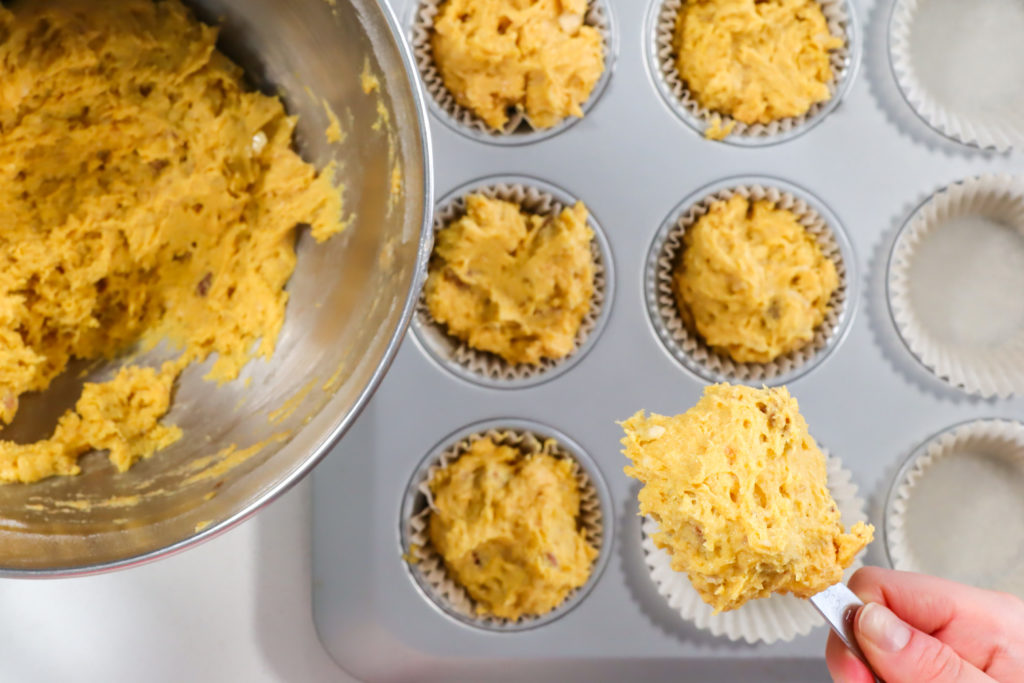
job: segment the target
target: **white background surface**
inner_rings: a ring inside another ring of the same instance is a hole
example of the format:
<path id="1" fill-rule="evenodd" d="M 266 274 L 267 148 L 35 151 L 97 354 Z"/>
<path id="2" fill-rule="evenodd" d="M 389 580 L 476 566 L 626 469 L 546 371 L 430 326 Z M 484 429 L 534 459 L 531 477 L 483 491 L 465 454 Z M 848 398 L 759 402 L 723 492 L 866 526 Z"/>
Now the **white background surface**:
<path id="1" fill-rule="evenodd" d="M 0 681 L 23 683 L 62 681 L 145 681 L 149 683 L 191 681 L 310 681 L 353 681 L 327 655 L 316 636 L 311 616 L 309 485 L 304 483 L 239 527 L 189 552 L 144 566 L 95 577 L 46 581 L 0 580 Z"/>

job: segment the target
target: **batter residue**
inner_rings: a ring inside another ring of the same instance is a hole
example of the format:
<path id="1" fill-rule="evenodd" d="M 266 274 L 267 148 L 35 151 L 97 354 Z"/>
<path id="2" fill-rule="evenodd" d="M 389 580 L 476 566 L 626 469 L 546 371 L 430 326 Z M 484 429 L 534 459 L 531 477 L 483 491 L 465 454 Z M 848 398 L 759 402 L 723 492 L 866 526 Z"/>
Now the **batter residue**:
<path id="1" fill-rule="evenodd" d="M 829 52 L 843 46 L 845 40 L 831 34 L 820 5 L 816 0 L 686 0 L 677 18 L 674 40 L 679 74 L 697 101 L 704 107 L 730 116 L 746 124 L 765 124 L 778 119 L 803 115 L 815 104 L 832 97 L 828 86 L 833 78 Z"/>
<path id="2" fill-rule="evenodd" d="M 568 116 L 584 116 L 580 105 L 587 100 L 604 70 L 603 41 L 598 29 L 584 24 L 587 0 L 445 0 L 434 21 L 432 43 L 433 57 L 446 87 L 461 105 L 475 111 L 492 129 L 500 129 L 507 123 L 509 108 L 521 109 L 533 127 L 538 129 L 553 126 Z"/>
<path id="3" fill-rule="evenodd" d="M 761 389 L 721 384 L 707 387 L 701 400 L 685 414 L 669 417 L 639 412 L 624 422 L 624 453 L 634 464 L 624 472 L 645 484 L 638 496 L 641 514 L 653 517 L 660 525 L 653 542 L 670 552 L 672 569 L 687 573 L 699 595 L 718 612 L 738 608 L 748 600 L 779 592 L 808 597 L 839 581 L 856 554 L 873 539 L 873 527 L 858 521 L 846 534 L 835 503 L 827 487 L 826 460 L 809 432 L 796 402 L 785 388 Z"/>
<path id="4" fill-rule="evenodd" d="M 737 362 L 768 362 L 812 341 L 815 329 L 824 321 L 832 294 L 839 284 L 836 267 L 793 213 L 766 200 L 750 201 L 738 194 L 728 200 L 714 202 L 707 213 L 684 233 L 684 251 L 674 276 L 676 298 L 681 311 L 694 325 L 707 344 L 727 354 Z"/>
<path id="5" fill-rule="evenodd" d="M 158 423 L 170 405 L 174 379 L 188 363 L 218 354 L 209 377 L 222 381 L 233 379 L 253 354 L 269 359 L 283 322 L 287 295 L 283 288 L 295 266 L 295 226 L 307 223 L 318 242 L 341 230 L 341 196 L 329 168 L 319 174 L 291 149 L 295 118 L 287 116 L 279 99 L 245 89 L 242 70 L 215 49 L 217 29 L 198 23 L 178 0 L 47 0 L 14 2 L 0 10 L 0 419 L 11 422 L 23 392 L 45 390 L 71 359 L 111 358 L 147 335 L 181 344 L 182 356 L 158 370 L 128 366 L 109 382 L 86 385 L 76 406 L 61 418 L 52 438 L 30 444 L 0 443 L 0 482 L 29 482 L 57 474 L 77 474 L 77 457 L 90 449 L 107 450 L 119 470 L 180 438 L 180 429 Z"/>
<path id="6" fill-rule="evenodd" d="M 478 613 L 515 620 L 525 615 L 543 615 L 558 606 L 572 590 L 586 583 L 598 551 L 589 544 L 578 522 L 581 494 L 569 460 L 544 453 L 524 454 L 511 446 L 498 444 L 489 436 L 473 441 L 468 451 L 447 467 L 438 470 L 429 483 L 434 502 L 429 521 L 429 538 L 457 582 L 476 600 Z"/>

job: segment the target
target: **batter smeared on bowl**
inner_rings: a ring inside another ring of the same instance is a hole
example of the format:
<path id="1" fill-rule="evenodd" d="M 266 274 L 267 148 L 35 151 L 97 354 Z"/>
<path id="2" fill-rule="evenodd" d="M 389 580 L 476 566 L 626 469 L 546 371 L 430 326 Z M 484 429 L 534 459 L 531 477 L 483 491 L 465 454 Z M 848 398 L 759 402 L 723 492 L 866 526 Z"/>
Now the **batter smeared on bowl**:
<path id="1" fill-rule="evenodd" d="M 28 444 L 0 443 L 0 482 L 29 482 L 57 474 L 77 474 L 77 456 L 94 449 L 107 450 L 120 471 L 181 437 L 180 429 L 159 423 L 169 406 L 175 378 L 187 364 L 218 354 L 209 377 L 221 381 L 233 379 L 253 355 L 270 358 L 283 322 L 287 295 L 283 288 L 295 266 L 294 242 L 297 225 L 308 224 L 319 242 L 342 230 L 340 194 L 329 167 L 319 174 L 291 149 L 295 118 L 287 116 L 279 99 L 246 89 L 241 69 L 215 49 L 217 29 L 198 23 L 178 0 L 47 0 L 0 5 L 0 418 L 8 424 L 15 416 L 22 393 L 45 390 L 71 359 L 110 358 L 144 338 L 165 337 L 182 346 L 181 357 L 158 370 L 128 366 L 108 382 L 86 385 L 74 409 L 64 414 L 50 439 Z"/>
<path id="2" fill-rule="evenodd" d="M 837 507 L 827 487 L 825 457 L 810 434 L 796 402 L 785 388 L 763 389 L 720 384 L 707 387 L 701 400 L 687 412 L 672 418 L 640 411 L 624 422 L 623 453 L 634 463 L 624 471 L 644 484 L 638 496 L 640 512 L 657 520 L 660 531 L 652 537 L 655 544 L 671 553 L 673 570 L 686 572 L 700 596 L 718 612 L 738 608 L 748 601 L 782 591 L 806 598 L 841 580 L 843 570 L 873 537 L 873 527 L 860 521 L 844 532 Z"/>
<path id="3" fill-rule="evenodd" d="M 598 551 L 586 541 L 586 533 L 579 525 L 581 491 L 570 460 L 543 453 L 524 454 L 512 446 L 497 443 L 490 437 L 479 438 L 455 462 L 437 471 L 428 484 L 433 498 L 429 524 L 429 538 L 455 579 L 476 602 L 478 614 L 515 620 L 521 617 L 543 615 L 558 606 L 570 592 L 586 583 Z"/>
<path id="4" fill-rule="evenodd" d="M 738 194 L 725 201 L 717 201 L 684 235 L 684 250 L 673 279 L 677 303 L 684 318 L 688 319 L 708 344 L 738 362 L 766 363 L 805 345 L 813 339 L 815 329 L 824 321 L 832 294 L 839 285 L 837 269 L 794 213 L 765 200 L 752 201 Z"/>

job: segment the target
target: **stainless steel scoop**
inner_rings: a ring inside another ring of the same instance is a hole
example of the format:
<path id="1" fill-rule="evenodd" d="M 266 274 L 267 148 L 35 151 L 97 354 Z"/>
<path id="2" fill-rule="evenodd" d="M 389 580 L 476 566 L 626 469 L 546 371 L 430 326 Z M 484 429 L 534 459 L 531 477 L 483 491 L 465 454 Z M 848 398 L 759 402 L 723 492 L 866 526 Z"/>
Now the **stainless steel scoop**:
<path id="1" fill-rule="evenodd" d="M 870 664 L 858 646 L 854 631 L 854 621 L 857 610 L 865 604 L 843 583 L 837 583 L 811 597 L 810 601 L 818 611 L 826 620 L 832 629 L 849 649 L 856 656 L 874 673 Z"/>

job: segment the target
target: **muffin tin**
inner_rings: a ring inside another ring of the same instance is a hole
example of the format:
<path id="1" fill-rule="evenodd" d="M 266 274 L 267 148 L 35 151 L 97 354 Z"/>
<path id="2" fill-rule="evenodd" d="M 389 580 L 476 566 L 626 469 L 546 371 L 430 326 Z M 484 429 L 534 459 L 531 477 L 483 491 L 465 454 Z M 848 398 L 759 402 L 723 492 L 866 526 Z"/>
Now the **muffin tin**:
<path id="1" fill-rule="evenodd" d="M 914 208 L 939 188 L 984 173 L 1024 173 L 1022 153 L 997 154 L 955 144 L 930 129 L 912 113 L 896 87 L 886 51 L 890 1 L 855 3 L 856 21 L 864 37 L 863 62 L 839 106 L 799 137 L 756 149 L 705 140 L 666 107 L 645 58 L 652 1 L 614 3 L 617 54 L 605 90 L 583 119 L 531 144 L 497 146 L 461 134 L 435 113 L 431 115 L 438 197 L 477 179 L 502 174 L 535 178 L 582 200 L 600 221 L 615 268 L 609 282 L 615 287 L 604 328 L 574 365 L 543 383 L 503 390 L 466 380 L 436 363 L 420 344 L 407 338 L 384 382 L 358 421 L 314 475 L 312 594 L 316 626 L 327 651 L 356 678 L 382 680 L 681 680 L 824 680 L 824 626 L 787 642 L 749 644 L 716 637 L 683 620 L 659 593 L 645 564 L 636 499 L 638 485 L 623 474 L 617 422 L 641 408 L 665 414 L 681 413 L 696 402 L 706 383 L 668 353 L 650 320 L 645 298 L 645 275 L 650 246 L 664 221 L 685 198 L 710 185 L 737 176 L 770 176 L 807 192 L 843 225 L 857 269 L 851 280 L 850 322 L 827 358 L 788 382 L 815 437 L 840 457 L 869 504 L 868 515 L 878 532 L 863 561 L 884 566 L 882 503 L 902 462 L 928 436 L 960 422 L 985 418 L 1020 419 L 1024 414 L 1024 398 L 982 399 L 950 386 L 923 367 L 902 343 L 886 303 L 886 263 L 898 231 Z M 402 558 L 403 499 L 411 478 L 431 449 L 449 435 L 485 420 L 509 423 L 523 419 L 556 429 L 591 458 L 607 484 L 613 527 L 607 565 L 571 611 L 526 631 L 493 633 L 448 617 L 421 591 Z M 394 9 L 411 22 L 415 0 L 393 0 Z"/>

